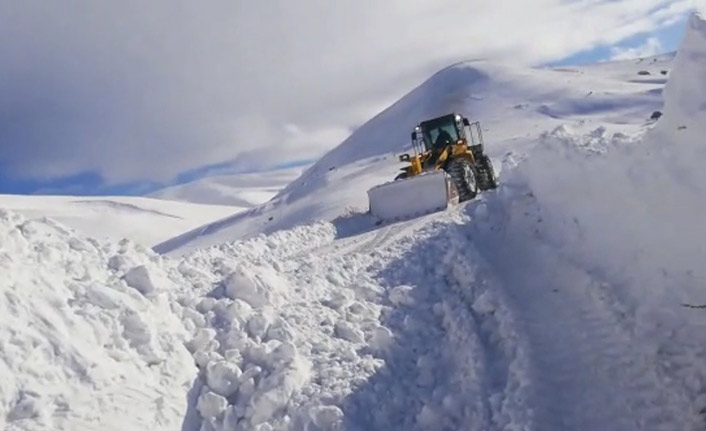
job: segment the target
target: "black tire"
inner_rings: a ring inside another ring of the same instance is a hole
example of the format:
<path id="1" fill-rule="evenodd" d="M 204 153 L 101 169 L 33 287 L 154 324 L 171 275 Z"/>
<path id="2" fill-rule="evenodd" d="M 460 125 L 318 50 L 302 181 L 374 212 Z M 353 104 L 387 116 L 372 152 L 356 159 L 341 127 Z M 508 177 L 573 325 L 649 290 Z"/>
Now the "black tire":
<path id="1" fill-rule="evenodd" d="M 479 161 L 477 170 L 478 174 L 478 181 L 480 190 L 485 190 L 494 189 L 498 187 L 498 183 L 497 178 L 494 171 L 493 165 L 488 156 L 484 155 Z"/>
<path id="2" fill-rule="evenodd" d="M 401 173 L 394 178 L 394 182 L 395 181 L 402 179 L 406 179 L 408 177 L 408 173 L 406 172 L 402 172 L 404 173 Z"/>
<path id="3" fill-rule="evenodd" d="M 475 198 L 478 193 L 478 187 L 477 176 L 474 168 L 470 161 L 463 158 L 452 160 L 448 166 L 447 172 L 452 178 L 458 191 L 459 197 L 459 201 L 461 202 Z"/>

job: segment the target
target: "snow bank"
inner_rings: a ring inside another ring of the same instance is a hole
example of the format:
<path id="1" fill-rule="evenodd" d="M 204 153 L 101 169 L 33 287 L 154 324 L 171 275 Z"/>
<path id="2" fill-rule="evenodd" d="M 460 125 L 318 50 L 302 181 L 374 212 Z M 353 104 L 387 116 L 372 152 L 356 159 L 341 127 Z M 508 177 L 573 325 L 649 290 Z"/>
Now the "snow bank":
<path id="1" fill-rule="evenodd" d="M 706 131 L 706 89 L 702 84 L 706 69 L 706 21 L 696 13 L 692 18 L 665 92 L 665 114 L 656 127 L 643 136 L 612 135 L 600 128 L 587 135 L 572 133 L 569 128 L 561 128 L 544 135 L 540 144 L 508 180 L 510 186 L 527 187 L 541 207 L 543 221 L 549 237 L 582 261 L 595 263 L 605 270 L 612 269 L 606 276 L 626 278 L 639 290 L 631 293 L 641 297 L 647 292 L 675 303 L 704 302 L 699 280 L 706 276 L 703 267 L 703 248 L 706 238 L 702 215 L 706 213 L 706 203 L 702 198 L 706 191 L 706 147 L 702 141 Z"/>
<path id="2" fill-rule="evenodd" d="M 178 261 L 164 258 L 126 240 L 116 244 L 86 239 L 49 220 L 28 220 L 4 210 L 0 214 L 0 292 L 6 299 L 0 306 L 0 369 L 4 377 L 0 383 L 0 429 L 110 429 L 218 430 L 245 429 L 335 429 L 342 424 L 341 400 L 351 391 L 351 382 L 374 372 L 379 363 L 370 353 L 357 353 L 375 333 L 377 349 L 389 342 L 377 320 L 379 305 L 356 300 L 350 272 L 364 264 L 351 259 L 346 270 L 334 271 L 342 262 L 326 262 L 329 256 L 313 257 L 309 251 L 330 246 L 335 237 L 335 226 L 323 223 L 200 251 Z"/>
<path id="3" fill-rule="evenodd" d="M 567 271 L 576 273 L 574 282 L 567 278 L 565 282 L 578 286 L 586 284 L 597 302 L 602 304 L 617 326 L 632 337 L 635 348 L 656 373 L 654 379 L 667 387 L 670 401 L 661 402 L 666 409 L 679 405 L 679 413 L 669 412 L 681 421 L 680 430 L 701 422 L 705 399 L 706 365 L 692 359 L 706 356 L 706 313 L 694 308 L 706 305 L 704 286 L 706 230 L 703 217 L 706 212 L 706 169 L 706 148 L 702 139 L 706 132 L 706 94 L 702 85 L 706 70 L 706 23 L 701 15 L 693 15 L 665 92 L 665 114 L 654 129 L 643 135 L 626 135 L 599 128 L 589 133 L 580 133 L 569 127 L 561 127 L 544 134 L 537 145 L 518 161 L 508 157 L 503 187 L 479 208 L 469 207 L 477 220 L 472 229 L 477 242 L 488 245 L 488 255 L 519 263 L 529 254 L 535 256 L 528 281 L 550 272 L 557 285 Z M 498 269 L 513 275 L 514 268 Z"/>
<path id="4" fill-rule="evenodd" d="M 650 139 L 656 142 L 669 143 L 674 146 L 685 147 L 683 151 L 693 151 L 703 139 L 704 124 L 706 124 L 706 85 L 704 85 L 704 72 L 706 72 L 706 14 L 697 12 L 690 17 L 687 30 L 674 62 L 674 66 L 664 92 L 664 113 Z"/>
<path id="5" fill-rule="evenodd" d="M 353 295 L 335 291 L 348 288 L 331 282 L 334 273 L 321 271 L 321 261 L 308 251 L 329 246 L 336 236 L 333 225 L 322 223 L 199 251 L 184 257 L 172 279 L 183 277 L 186 283 L 193 286 L 180 301 L 185 324 L 193 335 L 187 345 L 200 371 L 201 384 L 196 404 L 201 430 L 262 429 L 337 429 L 342 422 L 342 411 L 332 402 L 353 378 L 366 375 L 362 370 L 372 370 L 370 357 L 359 357 L 350 346 L 364 346 L 364 330 L 347 313 L 354 304 L 364 308 L 357 313 L 367 313 L 367 308 L 353 300 Z M 359 337 L 339 337 L 343 328 Z"/>
<path id="6" fill-rule="evenodd" d="M 81 237 L 49 220 L 27 220 L 16 214 L 0 210 L 0 292 L 0 375 L 0 428 L 9 430 L 40 429 L 176 429 L 180 426 L 186 405 L 185 395 L 195 374 L 191 359 L 183 344 L 186 334 L 179 318 L 172 313 L 169 295 L 170 284 L 156 276 L 160 258 L 126 240 L 120 244 L 102 243 Z M 128 274 L 139 274 L 139 277 L 124 276 L 124 271 L 108 266 L 108 261 L 123 262 Z M 130 286 L 135 279 L 139 281 L 137 290 Z"/>

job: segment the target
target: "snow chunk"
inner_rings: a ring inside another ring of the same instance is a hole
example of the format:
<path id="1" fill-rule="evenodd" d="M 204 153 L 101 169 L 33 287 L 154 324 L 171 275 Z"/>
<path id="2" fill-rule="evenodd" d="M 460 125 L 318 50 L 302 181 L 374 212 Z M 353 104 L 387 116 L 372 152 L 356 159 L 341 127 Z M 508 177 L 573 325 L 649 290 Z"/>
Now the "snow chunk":
<path id="1" fill-rule="evenodd" d="M 228 276 L 224 282 L 226 295 L 232 299 L 239 299 L 247 303 L 254 308 L 260 308 L 269 304 L 276 304 L 281 303 L 281 296 L 288 290 L 286 283 L 274 274 L 273 271 L 266 271 L 261 268 L 255 269 L 248 269 L 241 266 Z"/>
<path id="2" fill-rule="evenodd" d="M 293 395 L 298 392 L 309 378 L 310 373 L 308 364 L 300 360 L 296 360 L 292 367 L 287 369 L 282 372 L 272 374 L 262 381 L 261 387 L 253 396 L 248 411 L 248 415 L 253 426 L 266 422 L 271 419 L 275 413 L 284 409 Z"/>
<path id="3" fill-rule="evenodd" d="M 135 289 L 144 295 L 148 295 L 154 292 L 156 289 L 155 285 L 149 270 L 143 265 L 131 269 L 125 274 L 123 278 L 129 286 Z"/>
<path id="4" fill-rule="evenodd" d="M 394 337 L 390 329 L 383 327 L 378 327 L 373 330 L 372 336 L 369 342 L 369 345 L 372 350 L 378 352 L 383 351 L 390 347 L 394 341 Z"/>
<path id="5" fill-rule="evenodd" d="M 272 321 L 271 316 L 267 313 L 258 312 L 252 316 L 248 322 L 247 326 L 249 335 L 254 338 L 263 339 Z"/>
<path id="6" fill-rule="evenodd" d="M 390 290 L 388 295 L 389 299 L 393 304 L 398 305 L 411 305 L 415 302 L 412 293 L 414 288 L 411 286 L 404 285 L 402 286 L 398 286 Z"/>
<path id="7" fill-rule="evenodd" d="M 329 430 L 331 431 L 344 429 L 342 428 L 343 421 L 343 412 L 336 406 L 315 406 L 309 410 L 309 415 L 313 424 L 321 430 Z"/>
<path id="8" fill-rule="evenodd" d="M 362 332 L 358 329 L 354 327 L 351 323 L 344 321 L 340 321 L 335 324 L 334 332 L 337 337 L 341 338 L 354 343 L 359 343 L 363 341 L 364 337 Z"/>
<path id="9" fill-rule="evenodd" d="M 200 350 L 209 349 L 213 349 L 215 346 L 212 344 L 217 342 L 215 339 L 216 335 L 216 331 L 211 328 L 200 328 L 197 332 L 191 341 L 187 342 L 187 347 L 191 352 L 195 352 Z"/>
<path id="10" fill-rule="evenodd" d="M 209 388 L 215 393 L 224 397 L 228 397 L 238 390 L 239 377 L 243 374 L 238 366 L 234 363 L 226 361 L 213 361 L 208 364 L 206 372 L 206 382 Z"/>
<path id="11" fill-rule="evenodd" d="M 208 391 L 203 393 L 202 393 L 197 402 L 197 408 L 202 417 L 206 419 L 218 418 L 225 412 L 228 405 L 227 399 L 213 392 Z"/>

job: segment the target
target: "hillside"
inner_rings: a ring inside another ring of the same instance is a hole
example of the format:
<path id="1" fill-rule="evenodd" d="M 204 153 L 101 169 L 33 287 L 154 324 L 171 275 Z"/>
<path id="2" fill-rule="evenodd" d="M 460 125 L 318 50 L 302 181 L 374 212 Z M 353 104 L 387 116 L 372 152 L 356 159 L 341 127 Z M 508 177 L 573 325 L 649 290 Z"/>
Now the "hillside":
<path id="1" fill-rule="evenodd" d="M 152 198 L 212 205 L 233 206 L 244 208 L 251 208 L 267 202 L 281 190 L 298 177 L 304 171 L 305 167 L 296 167 L 257 173 L 227 174 L 210 176 L 192 181 L 158 190 L 150 194 Z"/>
<path id="2" fill-rule="evenodd" d="M 46 196 L 0 195 L 0 208 L 14 211 L 29 218 L 48 217 L 65 225 L 84 235 L 99 239 L 119 240 L 127 238 L 146 247 L 150 247 L 169 238 L 209 222 L 243 211 L 245 208 L 211 205 L 200 205 L 182 202 L 175 202 L 139 197 L 110 196 L 100 197 L 66 196 Z"/>
<path id="3" fill-rule="evenodd" d="M 662 107 L 661 91 L 667 78 L 661 71 L 668 72 L 671 67 L 672 55 L 659 57 L 571 68 L 551 69 L 524 69 L 478 61 L 458 64 L 441 71 L 389 108 L 371 120 L 280 192 L 273 200 L 264 205 L 176 237 L 156 247 L 159 252 L 179 253 L 229 240 L 251 237 L 261 232 L 267 233 L 318 220 L 333 220 L 339 216 L 367 211 L 367 191 L 370 187 L 393 179 L 400 166 L 396 156 L 409 149 L 409 133 L 419 120 L 455 111 L 461 112 L 483 124 L 487 150 L 499 170 L 508 159 L 520 157 L 535 145 L 541 134 L 562 125 L 571 127 L 579 133 L 603 127 L 608 134 L 617 132 L 634 134 L 648 126 L 651 114 Z"/>

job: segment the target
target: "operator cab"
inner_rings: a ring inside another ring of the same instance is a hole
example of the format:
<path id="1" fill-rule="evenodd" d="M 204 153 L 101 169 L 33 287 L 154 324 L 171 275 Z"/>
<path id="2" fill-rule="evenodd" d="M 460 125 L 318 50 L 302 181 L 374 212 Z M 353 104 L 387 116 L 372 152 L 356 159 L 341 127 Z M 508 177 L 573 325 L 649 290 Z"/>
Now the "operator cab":
<path id="1" fill-rule="evenodd" d="M 423 138 L 424 147 L 427 151 L 440 150 L 447 146 L 456 142 L 460 139 L 459 126 L 462 128 L 462 124 L 458 125 L 460 117 L 454 114 L 450 114 L 420 123 L 421 134 Z"/>
<path id="2" fill-rule="evenodd" d="M 481 157 L 483 150 L 483 138 L 480 123 L 476 122 L 470 123 L 468 119 L 456 113 L 446 115 L 422 122 L 417 126 L 412 134 L 412 140 L 415 150 L 419 152 L 423 151 L 438 152 L 450 144 L 465 143 L 474 156 Z"/>

